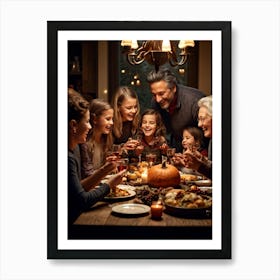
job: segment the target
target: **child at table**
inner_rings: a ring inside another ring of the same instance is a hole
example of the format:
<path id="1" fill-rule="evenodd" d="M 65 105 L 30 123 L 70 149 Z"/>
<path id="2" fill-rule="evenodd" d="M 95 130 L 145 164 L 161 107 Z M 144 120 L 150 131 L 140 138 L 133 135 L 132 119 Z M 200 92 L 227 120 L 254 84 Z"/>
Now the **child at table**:
<path id="1" fill-rule="evenodd" d="M 204 137 L 203 132 L 200 128 L 196 127 L 188 126 L 183 129 L 183 133 L 182 138 L 183 138 L 182 143 L 183 149 L 183 153 L 189 151 L 193 152 L 196 151 L 200 152 L 200 154 L 207 158 L 208 154 L 208 152 L 206 148 L 205 147 L 204 141 L 205 141 Z M 184 161 L 183 154 L 179 153 L 177 153 L 173 159 L 174 164 L 181 169 L 182 169 L 184 165 Z"/>
<path id="2" fill-rule="evenodd" d="M 112 138 L 113 116 L 113 110 L 109 103 L 103 100 L 99 99 L 93 99 L 90 104 L 90 123 L 92 127 L 88 135 L 86 143 L 80 145 L 81 162 L 82 178 L 88 177 L 90 175 L 96 170 L 102 168 L 106 162 L 106 157 L 107 153 L 111 147 L 113 142 Z"/>
<path id="3" fill-rule="evenodd" d="M 188 126 L 183 129 L 183 138 L 182 143 L 183 149 L 183 153 L 187 151 L 188 149 L 195 150 L 199 151 L 202 155 L 207 157 L 208 156 L 208 152 L 204 144 L 204 138 L 203 133 L 201 129 L 197 127 L 192 127 Z"/>
<path id="4" fill-rule="evenodd" d="M 161 163 L 161 156 L 166 155 L 166 151 L 168 148 L 167 142 L 165 138 L 166 129 L 162 121 L 161 115 L 153 109 L 147 109 L 141 116 L 138 128 L 138 131 L 136 136 L 140 144 L 136 147 L 135 152 L 136 156 L 141 154 L 141 160 L 146 160 L 146 155 L 151 153 L 156 155 L 155 164 Z"/>

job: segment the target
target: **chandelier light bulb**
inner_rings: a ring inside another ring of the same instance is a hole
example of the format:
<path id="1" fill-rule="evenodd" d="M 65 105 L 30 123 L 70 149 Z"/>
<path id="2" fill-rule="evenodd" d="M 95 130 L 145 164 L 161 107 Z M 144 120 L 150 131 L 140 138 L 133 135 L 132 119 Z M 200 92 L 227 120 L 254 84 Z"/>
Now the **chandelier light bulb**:
<path id="1" fill-rule="evenodd" d="M 170 52 L 171 51 L 171 47 L 170 42 L 169 40 L 163 40 L 162 43 L 162 51 L 165 52 Z"/>

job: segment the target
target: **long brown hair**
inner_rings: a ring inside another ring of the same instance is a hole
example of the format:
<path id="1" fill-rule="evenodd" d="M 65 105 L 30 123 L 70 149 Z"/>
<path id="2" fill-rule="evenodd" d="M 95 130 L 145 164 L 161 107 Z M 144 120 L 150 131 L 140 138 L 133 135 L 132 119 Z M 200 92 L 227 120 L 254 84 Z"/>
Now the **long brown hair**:
<path id="1" fill-rule="evenodd" d="M 116 91 L 112 101 L 112 106 L 114 110 L 114 123 L 113 132 L 115 137 L 119 138 L 121 137 L 123 133 L 122 128 L 123 130 L 123 123 L 119 108 L 122 104 L 125 99 L 127 98 L 131 98 L 136 99 L 137 103 L 137 112 L 132 122 L 132 134 L 135 134 L 137 129 L 139 119 L 140 111 L 140 107 L 138 98 L 136 92 L 131 88 L 126 86 L 122 86 L 120 87 L 119 87 L 117 91 Z"/>
<path id="2" fill-rule="evenodd" d="M 95 127 L 94 122 L 94 118 L 97 118 L 102 115 L 102 113 L 106 110 L 113 109 L 109 103 L 101 99 L 93 99 L 90 104 L 90 121 L 92 128 L 91 132 L 89 134 L 88 140 L 87 142 L 89 150 L 89 152 L 93 153 L 95 143 L 94 136 L 94 131 Z M 103 148 L 103 152 L 105 153 L 111 148 L 113 141 L 112 136 L 112 132 L 111 132 L 107 135 L 103 134 L 102 137 Z"/>
<path id="3" fill-rule="evenodd" d="M 138 127 L 138 131 L 137 134 L 143 136 L 143 133 L 141 129 L 143 118 L 146 115 L 154 115 L 156 120 L 156 126 L 155 137 L 161 136 L 164 137 L 166 136 L 166 129 L 164 124 L 162 120 L 162 118 L 159 112 L 153 109 L 148 109 L 144 111 L 141 116 Z"/>
<path id="4" fill-rule="evenodd" d="M 205 148 L 205 139 L 203 133 L 203 132 L 199 127 L 187 126 L 183 128 L 183 134 L 184 132 L 184 131 L 188 131 L 194 138 L 195 141 L 198 142 L 199 145 L 198 150 L 200 151 Z"/>

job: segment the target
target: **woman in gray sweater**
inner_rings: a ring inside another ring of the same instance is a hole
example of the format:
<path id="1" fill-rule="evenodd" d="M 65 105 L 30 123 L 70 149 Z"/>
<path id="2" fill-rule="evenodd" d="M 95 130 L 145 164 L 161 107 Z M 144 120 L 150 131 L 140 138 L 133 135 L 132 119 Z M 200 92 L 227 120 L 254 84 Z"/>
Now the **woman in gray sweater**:
<path id="1" fill-rule="evenodd" d="M 78 144 L 85 143 L 89 132 L 91 128 L 90 122 L 89 103 L 78 93 L 69 93 L 68 96 L 68 222 L 70 226 L 83 211 L 89 208 L 98 201 L 102 199 L 104 196 L 110 192 L 110 188 L 114 188 L 121 182 L 124 171 L 112 176 L 107 183 L 101 184 L 98 186 L 94 186 L 88 190 L 85 190 L 81 183 L 81 174 L 79 160 L 75 155 L 74 151 Z"/>

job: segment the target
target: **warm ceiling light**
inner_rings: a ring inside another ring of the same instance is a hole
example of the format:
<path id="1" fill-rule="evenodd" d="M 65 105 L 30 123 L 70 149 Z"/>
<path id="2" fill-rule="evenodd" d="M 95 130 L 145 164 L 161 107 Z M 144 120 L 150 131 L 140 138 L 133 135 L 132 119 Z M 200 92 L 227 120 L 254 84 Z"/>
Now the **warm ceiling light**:
<path id="1" fill-rule="evenodd" d="M 180 66 L 186 63 L 188 56 L 187 47 L 194 47 L 195 44 L 193 40 L 180 40 L 178 45 L 179 51 L 177 51 L 177 47 L 174 41 L 164 40 L 144 41 L 139 48 L 136 40 L 121 40 L 121 46 L 123 46 L 125 51 L 127 54 L 127 59 L 130 64 L 135 65 L 141 64 L 142 62 L 146 61 L 155 66 L 156 72 L 159 68 L 159 66 L 169 62 L 171 66 Z M 179 52 L 179 54 L 176 53 Z"/>

